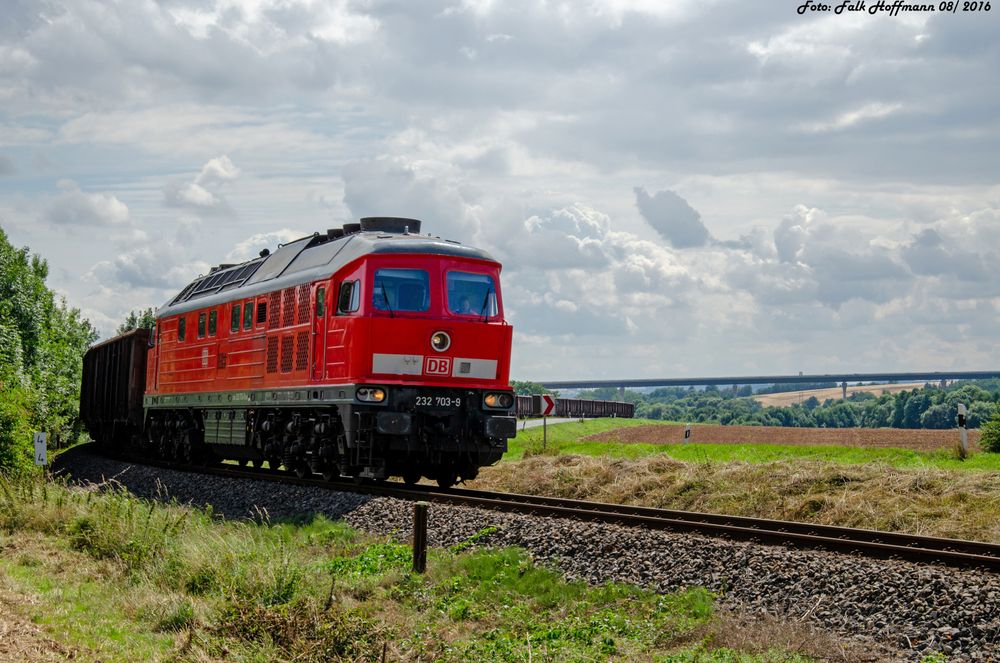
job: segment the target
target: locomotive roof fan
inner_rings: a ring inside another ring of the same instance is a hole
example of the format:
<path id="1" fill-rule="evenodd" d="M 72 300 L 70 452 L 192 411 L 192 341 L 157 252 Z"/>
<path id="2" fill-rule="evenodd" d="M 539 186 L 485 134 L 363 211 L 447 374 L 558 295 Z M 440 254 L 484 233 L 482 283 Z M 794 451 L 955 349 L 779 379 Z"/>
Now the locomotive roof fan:
<path id="1" fill-rule="evenodd" d="M 343 225 L 343 234 L 348 235 L 356 233 L 361 230 L 361 223 L 347 223 Z"/>
<path id="2" fill-rule="evenodd" d="M 372 231 L 399 234 L 409 233 L 412 234 L 419 234 L 421 225 L 421 221 L 416 219 L 400 217 L 364 217 L 360 219 L 360 229 L 363 231 Z"/>

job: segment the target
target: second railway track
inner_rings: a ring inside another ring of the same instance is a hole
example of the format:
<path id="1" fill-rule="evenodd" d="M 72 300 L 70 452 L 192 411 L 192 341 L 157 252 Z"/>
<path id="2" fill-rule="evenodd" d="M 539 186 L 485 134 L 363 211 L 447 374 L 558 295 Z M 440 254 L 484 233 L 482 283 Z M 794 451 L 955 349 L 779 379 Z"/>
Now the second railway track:
<path id="1" fill-rule="evenodd" d="M 278 482 L 415 501 L 422 500 L 434 503 L 483 508 L 502 512 L 565 518 L 702 535 L 772 545 L 780 545 L 804 549 L 817 549 L 884 559 L 894 559 L 1000 572 L 1000 544 L 788 521 L 774 520 L 595 502 L 543 496 L 504 493 L 456 488 L 444 489 L 423 485 L 406 485 L 394 482 L 357 483 L 350 481 L 325 481 L 317 477 L 300 478 L 288 473 L 251 470 L 226 465 L 196 467 L 143 459 L 128 459 L 135 462 L 185 471 L 193 471 L 227 477 Z"/>

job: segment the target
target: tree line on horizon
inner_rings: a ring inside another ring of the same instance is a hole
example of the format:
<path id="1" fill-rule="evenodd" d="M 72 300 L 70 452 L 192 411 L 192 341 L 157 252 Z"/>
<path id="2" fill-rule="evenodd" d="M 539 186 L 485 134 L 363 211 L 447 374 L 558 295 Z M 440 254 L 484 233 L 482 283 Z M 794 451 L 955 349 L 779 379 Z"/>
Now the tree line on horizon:
<path id="1" fill-rule="evenodd" d="M 993 417 L 1000 404 L 1000 380 L 964 381 L 942 388 L 930 384 L 911 390 L 877 395 L 870 392 L 857 392 L 844 399 L 827 399 L 821 402 L 814 395 L 799 403 L 787 406 L 765 406 L 755 400 L 748 385 L 735 391 L 712 386 L 702 389 L 687 387 L 664 387 L 646 393 L 626 389 L 625 400 L 636 404 L 636 418 L 697 423 L 716 423 L 725 425 L 776 426 L 793 427 L 947 429 L 957 427 L 957 405 L 962 402 L 968 409 L 967 428 L 979 428 Z M 606 400 L 618 400 L 618 391 L 612 388 L 580 391 L 576 397 Z M 765 393 L 779 393 L 780 389 L 772 388 Z"/>

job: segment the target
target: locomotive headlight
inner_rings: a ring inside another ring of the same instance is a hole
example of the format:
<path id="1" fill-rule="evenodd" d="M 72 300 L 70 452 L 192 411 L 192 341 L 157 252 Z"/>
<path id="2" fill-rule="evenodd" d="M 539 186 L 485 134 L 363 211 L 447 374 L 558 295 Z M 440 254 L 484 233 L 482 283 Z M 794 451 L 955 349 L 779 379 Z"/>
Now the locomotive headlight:
<path id="1" fill-rule="evenodd" d="M 435 351 L 442 352 L 448 349 L 451 343 L 451 339 L 448 333 L 443 331 L 438 331 L 432 334 L 430 342 L 432 347 Z"/>
<path id="2" fill-rule="evenodd" d="M 385 390 L 380 388 L 366 387 L 362 387 L 356 390 L 356 398 L 361 401 L 370 402 L 381 402 L 385 400 L 386 394 Z"/>
<path id="3" fill-rule="evenodd" d="M 510 393 L 500 392 L 490 392 L 484 395 L 484 406 L 491 408 L 498 408 L 505 409 L 510 408 L 513 404 L 514 399 Z"/>

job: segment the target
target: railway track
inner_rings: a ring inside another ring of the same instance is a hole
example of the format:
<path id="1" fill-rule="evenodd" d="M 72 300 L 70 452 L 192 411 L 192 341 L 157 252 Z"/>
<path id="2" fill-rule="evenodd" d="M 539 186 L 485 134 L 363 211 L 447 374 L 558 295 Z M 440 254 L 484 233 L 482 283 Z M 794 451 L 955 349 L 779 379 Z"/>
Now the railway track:
<path id="1" fill-rule="evenodd" d="M 502 512 L 565 518 L 694 534 L 771 545 L 780 545 L 806 549 L 817 549 L 884 559 L 895 559 L 1000 572 L 1000 545 L 990 543 L 796 522 L 603 503 L 542 496 L 500 493 L 457 488 L 445 489 L 423 485 L 406 485 L 395 482 L 358 483 L 351 481 L 325 481 L 319 478 L 299 478 L 287 473 L 244 469 L 227 465 L 195 467 L 160 461 L 128 459 L 133 462 L 184 471 L 192 471 L 226 477 L 269 481 L 417 501 L 483 508 Z"/>

